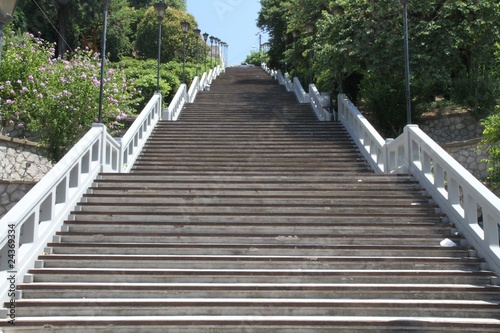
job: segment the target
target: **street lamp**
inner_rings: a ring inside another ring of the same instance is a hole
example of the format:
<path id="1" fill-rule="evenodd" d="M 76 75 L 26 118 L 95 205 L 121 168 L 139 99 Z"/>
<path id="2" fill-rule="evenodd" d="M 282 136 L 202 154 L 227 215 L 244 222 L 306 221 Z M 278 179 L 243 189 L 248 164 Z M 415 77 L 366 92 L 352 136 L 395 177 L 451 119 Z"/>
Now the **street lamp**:
<path id="1" fill-rule="evenodd" d="M 102 38 L 101 62 L 101 70 L 100 89 L 99 106 L 98 123 L 102 123 L 103 103 L 104 82 L 105 76 L 105 64 L 106 46 L 107 24 L 107 18 L 109 5 L 111 2 L 111 0 L 100 0 L 104 5 L 103 31 Z"/>
<path id="2" fill-rule="evenodd" d="M 299 35 L 301 33 L 297 30 L 293 30 L 292 33 L 294 45 L 294 66 L 295 72 L 297 71 L 297 38 Z"/>
<path id="3" fill-rule="evenodd" d="M 213 68 L 213 43 L 215 39 L 215 37 L 214 36 L 210 36 L 210 51 L 211 63 L 210 61 L 211 65 L 211 68 Z"/>
<path id="4" fill-rule="evenodd" d="M 205 71 L 206 73 L 207 71 L 207 64 L 206 45 L 209 35 L 209 34 L 205 32 L 203 35 L 203 37 L 205 44 L 204 51 L 205 49 L 204 54 Z"/>
<path id="5" fill-rule="evenodd" d="M 220 42 L 221 40 L 219 38 L 215 38 L 216 50 L 216 57 L 219 61 L 220 59 L 220 52 L 219 54 Z"/>
<path id="6" fill-rule="evenodd" d="M 2 49 L 3 35 L 3 31 L 4 25 L 8 23 L 12 20 L 13 14 L 17 4 L 17 0 L 0 0 L 0 59 L 1 61 Z"/>
<path id="7" fill-rule="evenodd" d="M 288 71 L 288 63 L 286 53 L 288 46 L 287 42 L 288 40 L 288 36 L 286 32 L 284 32 L 283 35 L 283 39 L 285 43 L 285 73 L 289 72 Z"/>
<path id="8" fill-rule="evenodd" d="M 407 110 L 407 125 L 411 124 L 411 101 L 410 78 L 410 73 L 409 52 L 408 29 L 407 6 L 410 0 L 401 0 L 401 4 L 403 5 L 404 31 L 404 36 L 405 58 L 405 66 L 406 88 Z"/>
<path id="9" fill-rule="evenodd" d="M 309 44 L 310 54 L 310 83 L 313 83 L 313 40 L 313 36 L 315 28 L 315 26 L 313 23 L 309 23 L 307 26 L 307 31 L 311 37 L 310 40 Z"/>
<path id="10" fill-rule="evenodd" d="M 154 7 L 157 13 L 158 23 L 158 43 L 157 76 L 157 92 L 160 92 L 160 75 L 161 55 L 161 44 L 162 22 L 165 15 L 165 13 L 168 7 L 165 3 L 161 2 L 154 4 Z"/>
<path id="11" fill-rule="evenodd" d="M 201 36 L 201 30 L 199 29 L 195 29 L 194 32 L 196 40 L 196 76 L 198 76 L 198 70 L 199 52 L 199 40 Z"/>
<path id="12" fill-rule="evenodd" d="M 182 31 L 184 35 L 183 46 L 183 83 L 186 83 L 185 62 L 186 62 L 186 41 L 188 30 L 189 32 L 190 25 L 188 22 L 184 21 L 180 23 L 182 24 L 181 25 Z"/>

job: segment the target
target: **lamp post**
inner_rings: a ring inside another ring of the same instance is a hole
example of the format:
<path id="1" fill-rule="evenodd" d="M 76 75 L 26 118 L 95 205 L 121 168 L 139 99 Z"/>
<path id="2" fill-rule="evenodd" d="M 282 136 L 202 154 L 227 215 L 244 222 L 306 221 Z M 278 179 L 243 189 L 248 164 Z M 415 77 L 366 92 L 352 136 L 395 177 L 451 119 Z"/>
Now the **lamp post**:
<path id="1" fill-rule="evenodd" d="M 205 32 L 203 35 L 204 43 L 205 41 L 204 54 L 205 71 L 206 73 L 207 71 L 207 62 L 206 47 L 207 47 L 206 45 L 209 35 L 209 34 Z"/>
<path id="2" fill-rule="evenodd" d="M 211 68 L 213 68 L 213 43 L 215 39 L 215 37 L 214 36 L 210 36 L 210 55 L 211 59 L 210 64 L 211 62 Z"/>
<path id="3" fill-rule="evenodd" d="M 288 60 L 286 54 L 286 50 L 287 52 L 288 45 L 287 40 L 288 42 L 288 36 L 286 32 L 284 32 L 283 35 L 283 39 L 285 43 L 285 73 L 289 72 L 288 71 Z"/>
<path id="4" fill-rule="evenodd" d="M 183 83 L 186 83 L 186 74 L 185 70 L 186 54 L 186 41 L 188 30 L 189 32 L 190 25 L 188 22 L 184 21 L 180 23 L 182 24 L 181 25 L 182 31 L 184 35 L 183 44 Z"/>
<path id="5" fill-rule="evenodd" d="M 105 78 L 105 64 L 106 46 L 107 24 L 107 18 L 109 5 L 111 2 L 111 0 L 100 0 L 104 5 L 103 32 L 102 39 L 101 62 L 101 70 L 100 89 L 99 106 L 98 123 L 102 123 L 103 103 L 104 82 Z"/>
<path id="6" fill-rule="evenodd" d="M 405 68 L 406 88 L 407 110 L 407 125 L 411 124 L 411 104 L 410 71 L 409 52 L 408 31 L 408 27 L 407 6 L 410 0 L 401 0 L 401 4 L 403 5 L 404 31 L 404 36 L 405 58 Z"/>
<path id="7" fill-rule="evenodd" d="M 16 0 L 0 0 L 0 61 L 1 59 L 2 51 L 3 33 L 3 29 L 5 24 L 9 23 L 12 19 L 14 11 L 16 7 L 18 1 Z"/>
<path id="8" fill-rule="evenodd" d="M 294 70 L 297 71 L 297 38 L 299 35 L 299 31 L 297 30 L 293 30 L 292 33 L 294 45 Z"/>
<path id="9" fill-rule="evenodd" d="M 220 46 L 220 41 L 222 41 L 218 38 L 215 38 L 216 52 L 216 57 L 219 61 L 220 59 L 220 52 L 219 54 Z"/>
<path id="10" fill-rule="evenodd" d="M 195 29 L 194 32 L 196 40 L 196 76 L 198 76 L 199 75 L 198 70 L 199 70 L 198 66 L 199 56 L 199 40 L 201 36 L 201 30 L 199 29 Z"/>
<path id="11" fill-rule="evenodd" d="M 160 75 L 161 55 L 161 44 L 162 22 L 165 15 L 165 13 L 168 7 L 165 3 L 161 2 L 154 4 L 154 7 L 157 13 L 158 23 L 158 49 L 157 70 L 157 92 L 160 92 Z"/>
<path id="12" fill-rule="evenodd" d="M 315 28 L 315 26 L 313 23 L 309 23 L 307 26 L 307 31 L 309 34 L 311 38 L 310 39 L 309 46 L 310 52 L 310 82 L 312 85 L 313 81 L 313 36 Z"/>

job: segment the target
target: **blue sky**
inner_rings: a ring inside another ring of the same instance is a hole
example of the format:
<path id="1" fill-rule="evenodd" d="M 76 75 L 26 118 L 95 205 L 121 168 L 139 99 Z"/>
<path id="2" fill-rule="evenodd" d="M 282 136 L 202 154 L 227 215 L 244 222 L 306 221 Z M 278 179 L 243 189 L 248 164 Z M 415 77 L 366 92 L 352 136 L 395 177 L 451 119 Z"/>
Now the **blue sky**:
<path id="1" fill-rule="evenodd" d="M 259 46 L 259 30 L 256 25 L 257 18 L 261 7 L 260 0 L 187 0 L 188 12 L 194 16 L 202 33 L 206 32 L 220 39 L 229 45 L 229 58 L 228 65 L 234 65 L 243 62 L 253 49 L 257 50 Z M 262 43 L 267 42 L 267 34 L 262 34 Z"/>

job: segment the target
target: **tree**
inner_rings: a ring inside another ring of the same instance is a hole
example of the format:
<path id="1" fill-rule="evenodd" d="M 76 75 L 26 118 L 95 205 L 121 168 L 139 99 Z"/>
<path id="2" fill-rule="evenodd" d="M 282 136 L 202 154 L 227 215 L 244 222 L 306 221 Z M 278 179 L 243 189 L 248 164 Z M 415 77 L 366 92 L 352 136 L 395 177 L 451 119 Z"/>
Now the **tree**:
<path id="1" fill-rule="evenodd" d="M 361 0 L 314 1 L 310 0 L 261 0 L 262 7 L 257 24 L 271 34 L 270 64 L 281 69 L 286 60 L 289 64 L 295 56 L 291 50 L 289 37 L 288 50 L 284 52 L 283 32 L 300 31 L 296 65 L 298 74 L 303 71 L 306 63 L 307 45 L 311 37 L 305 33 L 304 24 L 315 21 L 316 33 L 314 38 L 315 60 L 314 66 L 319 69 L 316 81 L 321 89 L 337 93 L 341 88 L 354 100 L 361 98 L 368 102 L 383 93 L 383 98 L 395 103 L 390 109 L 386 104 L 379 110 L 368 110 L 380 114 L 379 124 L 387 134 L 397 134 L 406 123 L 400 94 L 404 94 L 404 60 L 402 7 L 399 1 L 393 0 L 367 1 Z M 409 8 L 410 34 L 409 38 L 413 96 L 415 104 L 432 101 L 436 95 L 449 96 L 453 88 L 452 83 L 457 78 L 472 72 L 487 72 L 499 61 L 494 56 L 495 44 L 500 38 L 498 22 L 500 18 L 500 6 L 496 0 L 477 1 L 473 0 L 456 1 L 436 0 L 411 1 Z M 367 103 L 367 107 L 380 108 L 380 103 Z"/>
<path id="2" fill-rule="evenodd" d="M 198 25 L 193 16 L 174 8 L 169 8 L 166 12 L 165 17 L 162 22 L 162 43 L 161 58 L 163 62 L 176 61 L 182 62 L 183 58 L 183 45 L 184 35 L 181 29 L 181 22 L 186 21 L 191 25 L 187 35 L 186 47 L 187 61 L 191 60 L 195 57 L 196 47 L 196 38 L 193 31 Z M 157 59 L 158 53 L 158 22 L 155 9 L 151 7 L 147 11 L 139 24 L 137 29 L 136 46 L 137 52 L 139 57 L 145 59 Z"/>

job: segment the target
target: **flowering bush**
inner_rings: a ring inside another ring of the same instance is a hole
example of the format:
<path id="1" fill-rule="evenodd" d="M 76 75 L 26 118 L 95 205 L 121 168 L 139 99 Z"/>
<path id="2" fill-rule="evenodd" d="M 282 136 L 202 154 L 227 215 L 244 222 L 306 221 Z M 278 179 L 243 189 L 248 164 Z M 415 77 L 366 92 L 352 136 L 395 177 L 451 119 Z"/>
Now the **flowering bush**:
<path id="1" fill-rule="evenodd" d="M 25 129 L 35 134 L 47 149 L 50 158 L 55 161 L 60 159 L 90 127 L 93 122 L 97 121 L 99 106 L 100 78 L 100 64 L 99 55 L 87 50 L 76 50 L 74 54 L 68 54 L 67 59 L 53 58 L 54 50 L 52 45 L 30 34 L 26 34 L 21 37 L 7 32 L 0 81 L 0 120 L 4 126 L 13 126 L 19 129 Z M 127 117 L 132 99 L 131 92 L 132 83 L 127 80 L 123 72 L 117 69 L 108 69 L 104 81 L 103 120 L 111 131 L 121 126 L 119 121 Z"/>

